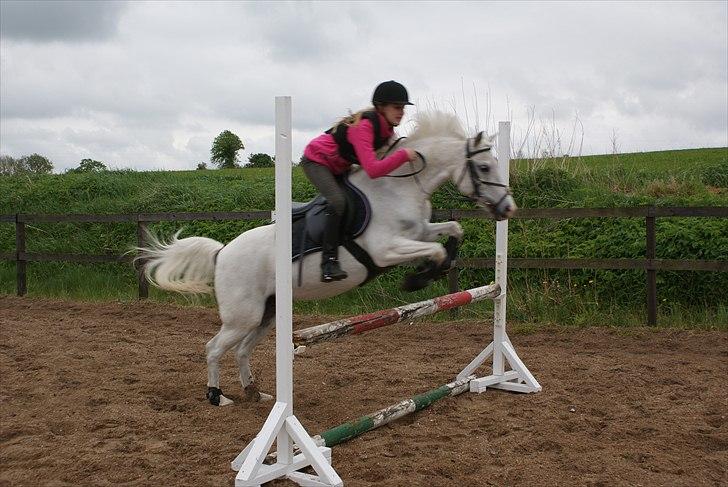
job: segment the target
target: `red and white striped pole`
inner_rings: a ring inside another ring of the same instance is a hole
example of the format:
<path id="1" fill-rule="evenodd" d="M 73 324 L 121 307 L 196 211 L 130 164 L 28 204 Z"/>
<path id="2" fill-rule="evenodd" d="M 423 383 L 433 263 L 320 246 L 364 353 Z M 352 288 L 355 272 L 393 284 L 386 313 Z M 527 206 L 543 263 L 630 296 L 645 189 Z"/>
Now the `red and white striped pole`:
<path id="1" fill-rule="evenodd" d="M 489 298 L 493 299 L 501 294 L 501 287 L 497 284 L 488 285 L 438 297 L 428 300 L 343 319 L 293 332 L 294 346 L 308 346 L 317 343 L 330 340 L 346 335 L 363 333 L 380 327 L 392 325 L 403 321 L 437 313 L 446 310 L 462 306 Z"/>

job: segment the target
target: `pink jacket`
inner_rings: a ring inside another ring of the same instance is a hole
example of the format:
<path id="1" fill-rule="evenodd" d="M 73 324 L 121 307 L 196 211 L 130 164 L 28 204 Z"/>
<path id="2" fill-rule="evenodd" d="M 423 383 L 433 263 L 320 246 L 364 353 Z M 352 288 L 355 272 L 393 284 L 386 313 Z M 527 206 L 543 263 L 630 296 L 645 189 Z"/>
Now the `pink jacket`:
<path id="1" fill-rule="evenodd" d="M 368 119 L 363 119 L 357 124 L 349 127 L 347 133 L 347 139 L 353 146 L 356 156 L 365 172 L 373 179 L 386 175 L 395 170 L 408 160 L 407 152 L 403 149 L 399 149 L 383 159 L 377 160 L 374 148 L 374 136 L 372 123 Z M 348 171 L 351 163 L 339 155 L 338 147 L 333 135 L 325 133 L 312 140 L 306 147 L 304 151 L 304 156 L 311 161 L 328 167 L 336 176 Z M 388 140 L 393 134 L 393 129 L 382 115 L 378 114 L 380 121 L 381 136 Z"/>

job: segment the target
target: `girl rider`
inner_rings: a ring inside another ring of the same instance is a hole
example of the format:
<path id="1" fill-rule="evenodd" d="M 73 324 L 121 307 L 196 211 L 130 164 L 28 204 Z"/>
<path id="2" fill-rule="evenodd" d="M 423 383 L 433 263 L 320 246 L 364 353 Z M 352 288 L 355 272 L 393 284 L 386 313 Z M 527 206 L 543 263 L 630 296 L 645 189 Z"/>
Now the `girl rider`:
<path id="1" fill-rule="evenodd" d="M 343 119 L 325 133 L 312 140 L 306 147 L 301 162 L 302 169 L 311 182 L 329 202 L 326 211 L 326 224 L 322 245 L 321 282 L 337 281 L 347 278 L 347 273 L 341 269 L 338 260 L 338 247 L 340 222 L 346 206 L 345 190 L 341 187 L 339 177 L 350 170 L 352 164 L 359 164 L 370 178 L 377 178 L 388 174 L 408 161 L 413 161 L 417 155 L 411 148 L 400 149 L 378 161 L 375 151 L 385 145 L 394 132 L 393 128 L 399 125 L 404 114 L 405 105 L 411 105 L 405 87 L 400 83 L 390 80 L 379 84 L 374 91 L 372 99 L 373 108 L 366 109 Z"/>

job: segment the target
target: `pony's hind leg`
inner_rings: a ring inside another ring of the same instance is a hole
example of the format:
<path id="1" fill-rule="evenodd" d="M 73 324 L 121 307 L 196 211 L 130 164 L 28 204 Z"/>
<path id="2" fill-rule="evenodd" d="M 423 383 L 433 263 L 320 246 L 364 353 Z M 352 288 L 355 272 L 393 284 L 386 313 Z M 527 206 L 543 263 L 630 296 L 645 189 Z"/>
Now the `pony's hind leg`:
<path id="1" fill-rule="evenodd" d="M 265 311 L 258 327 L 245 337 L 239 344 L 236 351 L 236 358 L 238 365 L 241 384 L 243 388 L 246 400 L 260 401 L 273 399 L 271 395 L 259 392 L 250 368 L 250 356 L 257 345 L 269 332 L 272 327 L 275 323 L 275 297 L 271 296 L 266 301 Z"/>
<path id="2" fill-rule="evenodd" d="M 264 310 L 262 305 L 253 316 L 240 315 L 223 317 L 223 323 L 219 332 L 206 344 L 208 376 L 208 388 L 207 397 L 212 405 L 225 405 L 232 404 L 232 400 L 223 396 L 220 387 L 220 374 L 219 361 L 223 354 L 229 349 L 245 340 L 256 329 Z"/>

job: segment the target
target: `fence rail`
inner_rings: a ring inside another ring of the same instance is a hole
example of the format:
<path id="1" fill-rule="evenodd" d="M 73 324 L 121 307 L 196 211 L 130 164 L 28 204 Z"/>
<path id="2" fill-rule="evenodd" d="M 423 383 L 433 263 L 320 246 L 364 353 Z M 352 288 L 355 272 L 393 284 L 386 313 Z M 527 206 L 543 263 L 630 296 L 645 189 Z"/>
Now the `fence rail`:
<path id="1" fill-rule="evenodd" d="M 646 255 L 644 259 L 524 258 L 508 257 L 508 267 L 526 269 L 629 269 L 644 270 L 646 274 L 648 325 L 657 324 L 656 271 L 699 271 L 728 272 L 728 260 L 680 260 L 656 259 L 655 219 L 659 217 L 697 217 L 728 218 L 728 207 L 661 207 L 646 206 L 626 208 L 542 208 L 520 209 L 512 219 L 630 218 L 645 218 Z M 242 220 L 271 220 L 272 211 L 244 211 L 239 212 L 198 212 L 111 214 L 107 215 L 89 214 L 60 215 L 26 214 L 0 215 L 0 223 L 14 223 L 16 228 L 16 250 L 11 253 L 0 253 L 0 261 L 14 261 L 16 265 L 17 294 L 21 296 L 27 294 L 27 263 L 55 261 L 86 263 L 114 262 L 119 263 L 129 263 L 134 257 L 128 254 L 120 255 L 108 254 L 26 253 L 26 223 L 136 223 L 137 245 L 144 246 L 145 230 L 149 224 L 166 221 L 187 221 L 198 220 L 219 221 Z M 481 269 L 494 267 L 494 258 L 461 258 L 448 277 L 450 292 L 458 291 L 458 269 Z M 433 220 L 490 219 L 489 215 L 482 210 L 441 209 L 433 211 Z M 139 299 L 148 298 L 148 284 L 142 272 L 138 270 Z"/>

